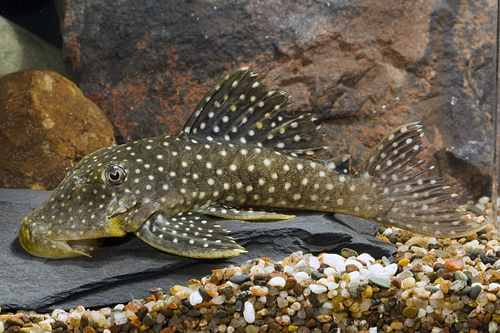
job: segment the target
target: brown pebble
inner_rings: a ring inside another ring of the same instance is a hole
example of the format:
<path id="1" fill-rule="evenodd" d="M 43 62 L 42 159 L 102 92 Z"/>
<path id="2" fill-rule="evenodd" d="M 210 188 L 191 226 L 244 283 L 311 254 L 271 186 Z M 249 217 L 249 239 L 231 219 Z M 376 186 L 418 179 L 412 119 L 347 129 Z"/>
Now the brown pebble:
<path id="1" fill-rule="evenodd" d="M 143 306 L 140 307 L 136 314 L 140 321 L 141 319 L 141 322 L 144 317 L 148 312 L 149 311 L 147 307 L 143 305 Z"/>
<path id="2" fill-rule="evenodd" d="M 396 277 L 391 280 L 391 284 L 395 287 L 399 289 L 400 288 L 401 288 L 402 281 L 398 278 Z"/>
<path id="3" fill-rule="evenodd" d="M 212 271 L 212 275 L 209 280 L 209 282 L 214 284 L 217 285 L 222 281 L 224 273 L 223 272 L 221 269 L 217 269 Z"/>
<path id="4" fill-rule="evenodd" d="M 168 307 L 169 306 L 165 306 L 161 308 L 160 311 L 161 314 L 168 318 L 169 316 L 170 318 L 173 314 L 174 310 Z"/>
<path id="5" fill-rule="evenodd" d="M 315 319 L 313 318 L 307 318 L 305 319 L 305 323 L 304 325 L 309 328 L 313 328 L 317 327 L 317 323 Z"/>
<path id="6" fill-rule="evenodd" d="M 15 333 L 19 332 L 20 328 L 20 326 L 16 325 L 12 325 L 7 329 L 7 333 Z"/>
<path id="7" fill-rule="evenodd" d="M 303 288 L 301 284 L 296 284 L 293 289 L 294 289 L 295 294 L 297 295 L 301 295 L 303 292 Z"/>
<path id="8" fill-rule="evenodd" d="M 474 329 L 475 329 L 479 326 L 479 322 L 478 320 L 473 318 L 469 318 L 467 322 L 469 327 L 469 328 Z"/>
<path id="9" fill-rule="evenodd" d="M 87 326 L 83 328 L 83 333 L 95 333 L 95 329 L 91 326 Z"/>
<path id="10" fill-rule="evenodd" d="M 297 282 L 294 277 L 288 277 L 286 280 L 284 289 L 289 289 L 294 288 Z"/>
<path id="11" fill-rule="evenodd" d="M 277 323 L 273 323 L 269 324 L 269 332 L 272 333 L 276 333 L 281 332 L 282 326 Z"/>
<path id="12" fill-rule="evenodd" d="M 324 324 L 323 327 L 323 332 L 326 333 L 330 332 L 331 326 L 331 324 L 327 323 L 328 324 Z"/>
<path id="13" fill-rule="evenodd" d="M 189 329 L 193 329 L 198 325 L 199 321 L 199 319 L 195 318 L 186 318 L 183 322 L 186 326 Z"/>
<path id="14" fill-rule="evenodd" d="M 87 326 L 88 326 L 89 321 L 87 316 L 86 315 L 82 315 L 81 318 L 81 325 L 80 323 L 81 328 L 83 328 Z"/>
<path id="15" fill-rule="evenodd" d="M 444 268 L 444 264 L 442 263 L 435 263 L 433 267 L 433 270 L 436 271 L 440 269 Z"/>
<path id="16" fill-rule="evenodd" d="M 116 333 L 120 332 L 120 326 L 115 324 L 111 325 L 110 325 L 109 329 L 111 333 Z"/>
<path id="17" fill-rule="evenodd" d="M 359 269 L 356 265 L 352 264 L 349 264 L 345 266 L 345 269 L 346 273 L 354 272 L 355 271 L 359 271 Z"/>

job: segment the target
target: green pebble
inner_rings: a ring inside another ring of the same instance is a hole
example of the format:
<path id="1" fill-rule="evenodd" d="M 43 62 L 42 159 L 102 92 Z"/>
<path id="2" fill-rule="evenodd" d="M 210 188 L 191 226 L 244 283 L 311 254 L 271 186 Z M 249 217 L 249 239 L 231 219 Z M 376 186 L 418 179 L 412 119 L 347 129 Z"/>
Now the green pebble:
<path id="1" fill-rule="evenodd" d="M 432 293 L 434 293 L 440 290 L 440 288 L 436 286 L 429 285 L 425 285 L 427 286 L 424 286 L 424 289 Z"/>
<path id="2" fill-rule="evenodd" d="M 383 256 L 382 259 L 382 263 L 384 267 L 389 266 L 391 263 L 387 257 Z"/>
<path id="3" fill-rule="evenodd" d="M 419 310 L 415 307 L 411 306 L 413 307 L 407 307 L 403 309 L 402 314 L 404 317 L 409 318 L 415 318 L 418 314 Z"/>
<path id="4" fill-rule="evenodd" d="M 455 271 L 455 280 L 459 280 L 467 282 L 468 280 L 468 278 L 466 274 L 461 271 Z"/>
<path id="5" fill-rule="evenodd" d="M 369 281 L 378 286 L 382 288 L 389 289 L 391 285 L 391 281 L 387 279 L 378 278 L 374 277 L 370 277 L 369 280 Z"/>
<path id="6" fill-rule="evenodd" d="M 324 274 L 317 271 L 312 271 L 311 274 L 310 273 L 312 279 L 317 280 L 318 280 L 324 277 Z"/>
<path id="7" fill-rule="evenodd" d="M 345 258 L 353 257 L 357 257 L 358 255 L 358 253 L 354 250 L 348 248 L 345 248 L 341 249 L 341 256 Z"/>

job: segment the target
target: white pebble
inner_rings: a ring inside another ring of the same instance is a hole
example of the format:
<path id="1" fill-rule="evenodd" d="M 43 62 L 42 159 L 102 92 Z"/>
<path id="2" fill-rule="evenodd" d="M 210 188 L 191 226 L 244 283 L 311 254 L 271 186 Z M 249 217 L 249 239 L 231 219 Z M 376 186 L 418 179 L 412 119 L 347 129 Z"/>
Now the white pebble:
<path id="1" fill-rule="evenodd" d="M 203 299 L 198 290 L 197 290 L 192 293 L 191 294 L 189 298 L 190 303 L 194 306 L 195 305 L 199 304 L 203 302 Z"/>
<path id="2" fill-rule="evenodd" d="M 312 255 L 309 259 L 309 266 L 314 269 L 319 269 L 320 265 L 319 259 L 317 257 L 313 256 Z"/>
<path id="3" fill-rule="evenodd" d="M 394 276 L 396 274 L 398 266 L 396 263 L 393 263 L 385 267 L 384 268 L 385 272 L 391 276 Z M 427 265 L 422 265 L 425 266 Z"/>
<path id="4" fill-rule="evenodd" d="M 491 200 L 488 197 L 484 196 L 485 197 L 481 197 L 478 201 L 479 203 L 484 205 L 488 203 Z"/>
<path id="5" fill-rule="evenodd" d="M 298 272 L 294 274 L 294 278 L 298 281 L 296 282 L 300 282 L 310 277 L 309 276 L 306 272 Z"/>
<path id="6" fill-rule="evenodd" d="M 277 286 L 284 287 L 286 282 L 284 278 L 279 276 L 277 277 L 273 277 L 273 278 L 269 280 L 269 285 L 273 286 Z"/>
<path id="7" fill-rule="evenodd" d="M 369 329 L 369 333 L 377 333 L 377 329 L 378 331 L 377 327 L 370 327 Z"/>
<path id="8" fill-rule="evenodd" d="M 219 295 L 217 296 L 212 299 L 212 303 L 217 305 L 218 304 L 223 304 L 226 299 L 226 296 L 224 295 Z"/>
<path id="9" fill-rule="evenodd" d="M 332 268 L 332 267 L 328 267 L 324 269 L 324 274 L 327 276 L 334 275 L 336 273 L 335 269 Z"/>
<path id="10" fill-rule="evenodd" d="M 378 277 L 382 277 L 379 275 L 383 275 L 387 274 L 384 268 L 381 264 L 375 264 L 370 266 L 369 265 L 368 269 L 370 273 Z"/>
<path id="11" fill-rule="evenodd" d="M 363 253 L 361 254 L 357 257 L 358 259 L 363 261 L 372 263 L 375 262 L 375 259 L 370 255 L 366 253 Z"/>
<path id="12" fill-rule="evenodd" d="M 127 322 L 127 318 L 125 314 L 126 313 L 120 312 L 116 312 L 114 315 L 114 323 L 117 325 L 121 325 L 126 323 Z"/>
<path id="13" fill-rule="evenodd" d="M 496 283 L 490 283 L 488 287 L 489 290 L 494 289 L 498 287 L 500 287 L 500 284 Z"/>
<path id="14" fill-rule="evenodd" d="M 113 310 L 122 311 L 124 309 L 125 305 L 123 304 L 117 304 L 113 309 Z"/>
<path id="15" fill-rule="evenodd" d="M 255 311 L 254 306 L 251 302 L 247 301 L 244 304 L 244 318 L 247 323 L 251 324 L 255 322 Z"/>
<path id="16" fill-rule="evenodd" d="M 353 282 L 359 282 L 360 278 L 360 273 L 358 271 L 354 271 L 347 274 L 350 276 L 350 281 Z"/>
<path id="17" fill-rule="evenodd" d="M 345 270 L 345 260 L 342 256 L 335 254 L 327 254 L 323 255 L 323 263 L 330 266 L 331 267 L 335 268 L 337 272 L 344 272 Z"/>
<path id="18" fill-rule="evenodd" d="M 327 288 L 325 286 L 317 284 L 311 284 L 309 287 L 312 293 L 319 294 L 327 292 Z"/>
<path id="19" fill-rule="evenodd" d="M 293 267 L 289 266 L 285 266 L 284 268 L 284 272 L 286 273 L 293 274 L 295 270 L 294 269 Z"/>
<path id="20" fill-rule="evenodd" d="M 4 331 L 4 325 L 2 321 L 0 321 L 0 333 L 3 333 Z"/>
<path id="21" fill-rule="evenodd" d="M 104 329 L 103 332 L 104 333 L 110 333 L 112 332 L 108 329 Z"/>

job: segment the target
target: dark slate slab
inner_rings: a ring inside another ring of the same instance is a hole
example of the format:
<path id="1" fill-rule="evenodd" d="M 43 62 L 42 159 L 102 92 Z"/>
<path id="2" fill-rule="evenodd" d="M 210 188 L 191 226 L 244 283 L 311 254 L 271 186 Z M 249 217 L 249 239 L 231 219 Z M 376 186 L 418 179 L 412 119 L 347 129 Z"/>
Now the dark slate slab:
<path id="1" fill-rule="evenodd" d="M 83 257 L 55 260 L 37 258 L 24 251 L 18 240 L 18 228 L 23 217 L 37 207 L 51 193 L 26 190 L 0 189 L 0 278 L 2 289 L 0 293 L 0 307 L 4 310 L 31 309 L 47 311 L 57 308 L 69 309 L 81 305 L 88 307 L 100 307 L 128 302 L 135 298 L 144 298 L 148 296 L 151 288 L 160 287 L 166 290 L 176 284 L 186 284 L 189 279 L 202 277 L 210 274 L 213 269 L 222 268 L 231 264 L 240 265 L 248 260 L 260 257 L 267 257 L 278 261 L 298 250 L 315 253 L 326 252 L 339 253 L 342 248 L 349 247 L 361 253 L 366 252 L 377 258 L 384 256 L 391 257 L 395 250 L 395 246 L 372 237 L 378 228 L 376 223 L 347 216 L 308 212 L 299 213 L 296 218 L 286 221 L 256 223 L 228 220 L 221 224 L 230 230 L 232 236 L 249 251 L 238 257 L 220 260 L 197 260 L 166 254 L 149 246 L 132 235 L 122 238 L 108 239 L 102 247 L 93 253 L 92 259 Z"/>

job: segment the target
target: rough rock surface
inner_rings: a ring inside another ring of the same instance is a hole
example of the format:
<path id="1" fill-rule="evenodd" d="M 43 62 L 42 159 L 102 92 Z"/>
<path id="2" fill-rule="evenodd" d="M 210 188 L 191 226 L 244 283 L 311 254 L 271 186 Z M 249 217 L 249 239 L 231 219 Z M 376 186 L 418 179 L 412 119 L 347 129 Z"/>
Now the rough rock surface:
<path id="1" fill-rule="evenodd" d="M 384 256 L 391 258 L 396 248 L 390 243 L 382 241 L 372 236 L 378 228 L 377 223 L 346 216 L 312 213 L 302 213 L 292 220 L 276 222 L 254 223 L 228 220 L 223 226 L 230 230 L 232 236 L 249 252 L 234 258 L 219 260 L 198 260 L 166 254 L 147 245 L 132 235 L 122 238 L 108 239 L 102 247 L 94 252 L 92 258 L 81 257 L 68 259 L 52 260 L 31 256 L 20 245 L 17 236 L 21 220 L 47 198 L 51 192 L 8 189 L 0 189 L 0 225 L 3 230 L 0 234 L 0 279 L 2 287 L 0 294 L 0 307 L 4 310 L 28 309 L 49 310 L 56 308 L 70 309 L 80 305 L 97 308 L 118 303 L 126 303 L 134 298 L 141 298 L 148 294 L 150 288 L 161 287 L 167 290 L 175 284 L 185 284 L 192 278 L 199 278 L 210 274 L 211 270 L 234 264 L 240 265 L 247 260 L 263 257 L 280 260 L 295 251 L 340 253 L 342 248 L 348 247 L 360 253 L 366 252 L 377 258 Z"/>
<path id="2" fill-rule="evenodd" d="M 63 62 L 62 51 L 44 41 L 35 35 L 27 31 L 19 26 L 0 16 L 0 76 L 24 69 L 40 69 L 51 70 L 63 75 L 67 76 Z"/>
<path id="3" fill-rule="evenodd" d="M 354 165 L 358 166 L 367 151 L 393 127 L 411 121 L 422 121 L 427 134 L 423 156 L 437 165 L 436 172 L 447 175 L 464 199 L 487 194 L 493 143 L 492 114 L 494 109 L 496 2 L 487 0 L 442 1 L 436 0 L 422 2 L 391 0 L 381 6 L 378 0 L 342 1 L 272 1 L 240 0 L 215 3 L 211 1 L 159 1 L 110 0 L 91 2 L 76 0 L 58 0 L 64 41 L 64 52 L 69 71 L 83 91 L 105 111 L 117 128 L 119 142 L 178 131 L 198 101 L 214 82 L 236 67 L 250 64 L 269 86 L 285 90 L 294 97 L 296 111 L 311 111 L 324 123 L 325 139 L 334 153 L 351 153 L 354 157 Z"/>
<path id="4" fill-rule="evenodd" d="M 113 127 L 100 108 L 86 98 L 74 84 L 64 77 L 54 72 L 37 70 L 24 70 L 6 75 L 0 78 L 0 150 L 0 187 L 11 188 L 27 188 L 41 190 L 54 189 L 63 178 L 67 167 L 74 167 L 83 156 L 100 148 L 114 144 Z"/>

